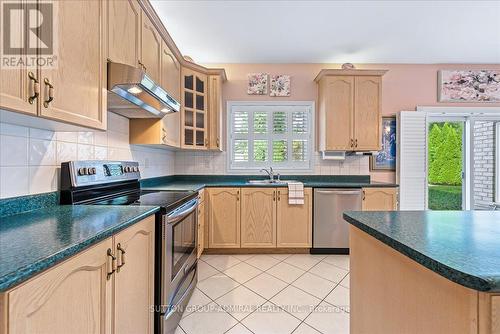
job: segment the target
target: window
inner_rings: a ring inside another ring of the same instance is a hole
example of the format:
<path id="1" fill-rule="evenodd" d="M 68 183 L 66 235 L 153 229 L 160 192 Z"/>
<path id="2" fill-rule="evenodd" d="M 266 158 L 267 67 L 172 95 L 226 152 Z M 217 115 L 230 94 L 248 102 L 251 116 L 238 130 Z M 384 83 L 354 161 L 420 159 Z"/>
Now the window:
<path id="1" fill-rule="evenodd" d="M 496 182 L 495 189 L 495 201 L 496 203 L 500 203 L 500 121 L 499 121 L 497 122 L 496 123 L 496 131 L 495 136 L 496 140 L 495 147 L 496 148 L 495 155 L 495 178 Z"/>
<path id="2" fill-rule="evenodd" d="M 311 170 L 311 160 L 312 149 L 313 102 L 277 103 L 263 102 L 259 103 L 237 102 L 228 102 L 229 115 L 228 120 L 228 144 L 230 156 L 228 170 L 238 170 L 259 169 L 270 166 L 282 170 Z"/>

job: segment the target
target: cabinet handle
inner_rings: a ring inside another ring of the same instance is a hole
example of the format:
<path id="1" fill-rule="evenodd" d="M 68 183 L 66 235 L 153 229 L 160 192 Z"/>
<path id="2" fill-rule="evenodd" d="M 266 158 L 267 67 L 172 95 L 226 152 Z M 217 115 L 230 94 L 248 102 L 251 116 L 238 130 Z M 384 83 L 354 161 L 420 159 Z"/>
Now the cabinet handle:
<path id="1" fill-rule="evenodd" d="M 50 102 L 52 102 L 54 98 L 54 86 L 50 83 L 49 79 L 45 78 L 44 77 L 44 82 L 46 86 L 47 89 L 48 87 L 48 99 L 44 101 L 44 107 L 47 108 L 49 107 Z"/>
<path id="2" fill-rule="evenodd" d="M 276 191 L 273 191 L 273 201 L 276 201 Z"/>
<path id="3" fill-rule="evenodd" d="M 363 193 L 362 201 L 363 200 L 364 202 L 366 195 L 365 197 L 366 193 L 365 195 L 365 191 L 364 189 L 362 193 Z"/>
<path id="4" fill-rule="evenodd" d="M 111 259 L 109 263 L 108 261 L 108 269 L 107 276 L 107 280 L 109 280 L 116 270 L 117 269 L 116 264 L 116 257 L 112 254 L 112 250 L 109 248 L 108 247 L 107 253 L 108 257 L 112 258 Z"/>
<path id="5" fill-rule="evenodd" d="M 115 271 L 119 272 L 121 267 L 123 267 L 125 264 L 125 255 L 126 253 L 124 249 L 122 248 L 120 243 L 118 243 L 117 247 L 117 251 L 120 252 L 119 261 L 120 262 L 117 266 L 117 270 Z"/>
<path id="6" fill-rule="evenodd" d="M 35 103 L 33 102 L 38 98 L 40 91 L 39 82 L 36 78 L 34 74 L 30 71 L 28 74 L 28 76 L 32 83 L 33 91 L 33 95 L 28 97 L 28 102 L 31 104 Z"/>
<path id="7" fill-rule="evenodd" d="M 357 149 L 358 145 L 358 141 L 356 138 L 355 142 L 355 146 Z"/>
<path id="8" fill-rule="evenodd" d="M 219 149 L 220 145 L 220 140 L 218 137 L 216 140 L 216 145 Z"/>
<path id="9" fill-rule="evenodd" d="M 239 195 L 240 195 L 240 191 L 238 189 L 237 194 L 237 201 L 239 201 L 240 200 Z"/>
<path id="10" fill-rule="evenodd" d="M 206 147 L 208 147 L 209 143 L 208 145 L 208 140 L 206 137 L 204 141 Z"/>
<path id="11" fill-rule="evenodd" d="M 145 72 L 147 71 L 147 69 L 145 65 L 139 60 L 138 59 L 138 64 L 142 67 Z"/>
<path id="12" fill-rule="evenodd" d="M 280 194 L 280 190 L 278 190 L 278 201 L 280 201 L 280 196 L 281 198 Z"/>
<path id="13" fill-rule="evenodd" d="M 352 139 L 350 139 L 350 147 L 352 148 L 354 145 L 354 140 Z"/>

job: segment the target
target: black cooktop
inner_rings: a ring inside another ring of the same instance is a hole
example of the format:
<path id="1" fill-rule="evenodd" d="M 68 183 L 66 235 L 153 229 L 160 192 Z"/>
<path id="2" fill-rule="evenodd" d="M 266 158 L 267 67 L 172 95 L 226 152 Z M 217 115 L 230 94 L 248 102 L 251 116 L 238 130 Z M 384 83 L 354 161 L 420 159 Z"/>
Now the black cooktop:
<path id="1" fill-rule="evenodd" d="M 197 193 L 193 191 L 168 191 L 142 190 L 139 191 L 109 198 L 90 203 L 94 205 L 122 205 L 155 206 L 160 206 L 168 212 L 195 197 L 196 197 Z"/>

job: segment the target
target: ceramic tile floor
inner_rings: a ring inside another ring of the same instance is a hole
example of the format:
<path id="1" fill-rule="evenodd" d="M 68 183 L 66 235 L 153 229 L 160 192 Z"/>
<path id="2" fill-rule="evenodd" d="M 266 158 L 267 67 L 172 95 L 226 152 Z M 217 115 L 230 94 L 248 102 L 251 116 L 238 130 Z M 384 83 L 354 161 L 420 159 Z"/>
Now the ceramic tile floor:
<path id="1" fill-rule="evenodd" d="M 196 289 L 192 296 L 177 330 L 175 334 L 310 334 L 314 333 L 333 334 L 349 333 L 349 257 L 344 255 L 316 255 L 302 254 L 286 255 L 270 254 L 268 255 L 203 255 L 199 263 L 199 281 Z"/>

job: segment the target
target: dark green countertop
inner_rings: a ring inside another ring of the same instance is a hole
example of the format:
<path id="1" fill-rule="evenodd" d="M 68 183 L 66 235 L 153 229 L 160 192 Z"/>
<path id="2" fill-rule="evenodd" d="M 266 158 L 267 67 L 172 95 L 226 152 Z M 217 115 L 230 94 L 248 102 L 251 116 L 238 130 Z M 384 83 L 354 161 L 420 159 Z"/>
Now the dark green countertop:
<path id="1" fill-rule="evenodd" d="M 400 211 L 396 212 L 344 212 L 344 217 L 348 222 L 427 268 L 450 280 L 466 287 L 480 291 L 495 292 L 500 292 L 500 211 Z"/>
<path id="2" fill-rule="evenodd" d="M 248 183 L 248 180 L 257 180 L 266 179 L 261 175 L 178 175 L 151 179 L 141 180 L 141 187 L 144 189 L 167 190 L 188 190 L 197 191 L 206 187 L 287 187 L 286 183 L 274 184 L 254 184 Z M 305 187 L 320 188 L 350 188 L 373 187 L 397 187 L 397 185 L 390 183 L 370 182 L 370 177 L 362 175 L 340 175 L 330 176 L 308 175 L 287 175 L 281 177 L 281 180 L 295 180 L 303 182 Z"/>
<path id="3" fill-rule="evenodd" d="M 56 205 L 28 212 L 0 217 L 0 291 L 4 291 L 30 278 L 46 269 L 104 239 L 156 212 L 160 208 L 149 206 L 62 206 Z"/>

